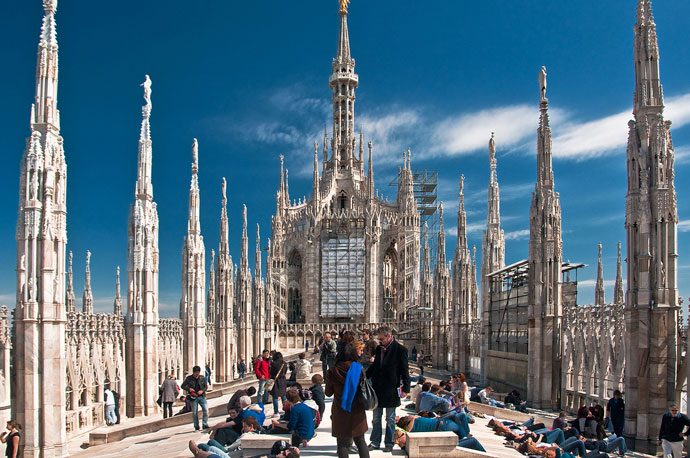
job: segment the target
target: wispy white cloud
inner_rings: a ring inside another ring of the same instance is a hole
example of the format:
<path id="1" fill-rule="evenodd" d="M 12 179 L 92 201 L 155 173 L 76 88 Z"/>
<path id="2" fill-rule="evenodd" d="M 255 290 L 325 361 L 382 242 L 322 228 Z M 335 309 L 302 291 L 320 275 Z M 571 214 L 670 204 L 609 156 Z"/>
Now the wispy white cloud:
<path id="1" fill-rule="evenodd" d="M 409 147 L 413 149 L 413 159 L 424 160 L 442 156 L 451 157 L 486 152 L 491 132 L 495 132 L 500 150 L 533 153 L 539 112 L 531 102 L 437 116 L 430 115 L 423 107 L 384 106 L 377 111 L 357 117 L 357 125 L 363 127 L 366 139 L 373 142 L 377 167 L 385 168 L 397 165 L 399 161 L 391 161 Z M 244 140 L 271 145 L 290 155 L 295 154 L 298 161 L 311 157 L 311 145 L 316 138 L 320 138 L 324 123 L 329 117 L 330 103 L 327 98 L 313 97 L 306 86 L 298 84 L 275 90 L 266 97 L 270 113 L 253 122 L 215 122 L 221 130 L 229 127 Z M 623 152 L 627 141 L 627 122 L 633 117 L 629 109 L 593 119 L 579 119 L 567 108 L 551 107 L 550 116 L 554 139 L 553 151 L 555 158 L 580 161 Z M 690 123 L 690 92 L 666 99 L 666 117 L 672 120 L 675 130 Z M 690 161 L 690 146 L 677 149 L 677 162 Z M 312 166 L 309 162 L 298 174 L 309 174 Z M 509 199 L 511 194 L 505 187 L 502 193 Z"/>
<path id="2" fill-rule="evenodd" d="M 623 112 L 590 121 L 581 123 L 567 123 L 556 130 L 557 134 L 553 141 L 553 147 L 554 157 L 562 159 L 571 159 L 582 160 L 600 156 L 607 154 L 614 150 L 624 146 L 627 140 L 627 123 L 630 118 L 629 112 Z"/>
<path id="3" fill-rule="evenodd" d="M 673 121 L 673 126 L 676 128 L 687 125 L 690 121 L 690 93 L 668 98 L 666 101 L 665 113 L 667 118 Z"/>
<path id="4" fill-rule="evenodd" d="M 305 94 L 308 92 L 302 84 L 297 84 L 287 87 L 279 88 L 273 92 L 268 94 L 268 99 L 272 106 L 279 110 L 304 114 L 305 112 L 320 113 L 323 117 L 327 116 L 330 110 L 330 106 L 329 99 L 324 97 L 311 97 Z"/>
<path id="5" fill-rule="evenodd" d="M 471 223 L 466 226 L 466 230 L 467 234 L 473 234 L 482 233 L 485 229 L 486 226 L 485 223 Z M 457 237 L 457 226 L 446 228 L 446 235 L 448 236 Z"/>
<path id="6" fill-rule="evenodd" d="M 675 148 L 675 165 L 684 165 L 690 163 L 690 146 L 686 145 Z"/>
<path id="7" fill-rule="evenodd" d="M 688 232 L 690 232 L 690 220 L 682 220 L 684 221 L 679 221 L 678 226 L 677 224 L 678 231 L 683 233 Z"/>
<path id="8" fill-rule="evenodd" d="M 521 240 L 529 238 L 530 233 L 530 229 L 520 229 L 522 230 L 518 230 L 507 232 L 505 234 L 505 240 Z"/>
<path id="9" fill-rule="evenodd" d="M 373 115 L 366 115 L 358 118 L 358 122 L 365 131 L 367 139 L 372 141 L 376 159 L 378 161 L 377 166 L 381 165 L 381 159 L 386 159 L 395 158 L 408 148 L 414 148 L 418 145 L 414 145 L 412 139 L 422 129 L 420 124 L 422 120 L 419 112 L 409 109 L 400 110 L 393 108 L 377 116 Z"/>
<path id="10" fill-rule="evenodd" d="M 487 150 L 491 132 L 496 132 L 500 139 L 500 144 L 504 147 L 513 146 L 521 142 L 535 130 L 535 108 L 526 104 L 521 104 L 482 110 L 472 113 L 466 113 L 446 118 L 435 124 L 431 133 L 432 146 L 429 150 L 430 155 L 437 156 L 455 156 L 468 154 L 481 150 Z"/>
<path id="11" fill-rule="evenodd" d="M 587 288 L 594 288 L 596 285 L 596 279 L 587 279 L 585 280 L 578 280 L 578 287 Z M 613 287 L 615 284 L 615 280 L 604 280 L 604 286 L 607 287 Z"/>
<path id="12" fill-rule="evenodd" d="M 5 305 L 7 305 L 14 304 L 16 300 L 16 293 L 0 293 L 0 304 Z"/>
<path id="13" fill-rule="evenodd" d="M 623 152 L 627 142 L 628 122 L 632 117 L 630 110 L 621 112 L 584 122 L 568 121 L 554 129 L 556 134 L 553 143 L 554 156 L 561 159 L 585 160 Z M 676 130 L 690 123 L 690 93 L 668 98 L 666 102 L 666 117 L 673 121 L 673 126 Z"/>

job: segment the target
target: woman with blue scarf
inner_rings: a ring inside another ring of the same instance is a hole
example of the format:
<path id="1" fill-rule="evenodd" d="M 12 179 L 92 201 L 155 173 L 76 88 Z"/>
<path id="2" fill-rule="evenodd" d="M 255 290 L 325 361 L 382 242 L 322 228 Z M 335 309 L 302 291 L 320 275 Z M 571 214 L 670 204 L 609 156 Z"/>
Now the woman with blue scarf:
<path id="1" fill-rule="evenodd" d="M 364 436 L 368 429 L 365 409 L 355 399 L 358 390 L 365 377 L 362 366 L 359 361 L 364 350 L 364 344 L 356 339 L 353 343 L 347 344 L 339 356 L 335 366 L 329 369 L 326 378 L 325 392 L 327 396 L 334 396 L 331 412 L 332 426 L 332 434 L 337 440 L 337 452 L 339 458 L 347 458 L 354 440 L 360 458 L 369 458 L 369 452 Z"/>

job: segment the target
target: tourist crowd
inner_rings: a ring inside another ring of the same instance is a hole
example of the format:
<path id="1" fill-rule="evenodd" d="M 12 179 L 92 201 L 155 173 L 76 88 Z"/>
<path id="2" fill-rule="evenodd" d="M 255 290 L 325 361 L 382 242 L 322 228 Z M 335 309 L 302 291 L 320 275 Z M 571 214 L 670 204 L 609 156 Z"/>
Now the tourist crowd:
<path id="1" fill-rule="evenodd" d="M 410 356 L 404 345 L 396 340 L 390 328 L 383 326 L 373 334 L 366 329 L 359 334 L 345 329 L 336 336 L 326 332 L 309 355 L 310 341 L 305 341 L 305 351 L 293 361 L 287 361 L 280 352 L 265 350 L 247 363 L 241 359 L 236 367 L 241 380 L 250 372 L 256 375 L 257 385 L 236 390 L 227 402 L 227 419 L 209 426 L 207 395 L 211 380 L 211 368 L 195 366 L 181 384 L 170 373 L 160 386 L 158 402 L 165 418 L 172 416 L 173 405 L 179 398 L 185 405 L 176 415 L 191 412 L 194 429 L 209 434 L 206 440 L 189 442 L 189 448 L 194 457 L 211 458 L 242 457 L 243 441 L 256 434 L 284 434 L 288 439 L 275 442 L 270 457 L 297 457 L 315 436 L 325 413 L 326 397 L 333 397 L 330 418 L 339 458 L 355 453 L 367 458 L 371 450 L 393 451 L 395 445 L 405 450 L 410 434 L 440 431 L 456 434 L 458 446 L 484 452 L 485 448 L 471 433 L 471 426 L 480 418 L 489 420 L 488 425 L 512 447 L 527 456 L 603 458 L 614 452 L 624 455 L 628 452 L 624 437 L 625 405 L 620 392 L 616 390 L 606 406 L 582 406 L 571 419 L 563 411 L 549 427 L 533 418 L 523 422 L 500 420 L 500 410 L 495 410 L 496 417 L 470 411 L 471 401 L 493 407 L 527 412 L 527 404 L 515 390 L 498 399 L 492 387 L 470 387 L 464 374 L 455 374 L 436 383 L 425 379 L 422 364 L 420 374 L 411 374 L 407 361 L 423 359 L 422 352 L 414 349 Z M 665 457 L 680 458 L 690 420 L 673 404 L 662 418 L 658 440 Z M 104 392 L 105 419 L 108 425 L 119 423 L 119 394 L 106 388 Z M 8 456 L 17 456 L 21 427 L 15 422 L 8 422 L 9 433 L 0 434 L 0 441 L 7 443 Z M 323 375 L 312 372 L 312 353 L 322 362 Z M 373 410 L 371 426 L 367 420 L 366 410 Z M 396 410 L 401 406 L 407 415 L 396 415 Z M 364 435 L 370 431 L 370 440 L 368 445 Z M 273 409 L 267 414 L 265 408 L 268 404 Z"/>

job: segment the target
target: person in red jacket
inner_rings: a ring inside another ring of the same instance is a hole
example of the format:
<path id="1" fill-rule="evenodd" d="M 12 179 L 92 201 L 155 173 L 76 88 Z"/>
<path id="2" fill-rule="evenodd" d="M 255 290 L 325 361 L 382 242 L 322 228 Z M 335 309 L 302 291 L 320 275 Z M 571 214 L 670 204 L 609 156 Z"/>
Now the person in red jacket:
<path id="1" fill-rule="evenodd" d="M 257 358 L 254 367 L 254 372 L 259 381 L 258 383 L 257 396 L 258 402 L 262 402 L 264 404 L 268 404 L 268 392 L 265 388 L 266 382 L 270 377 L 270 373 L 269 369 L 270 365 L 270 352 L 266 348 L 263 352 L 261 357 Z"/>

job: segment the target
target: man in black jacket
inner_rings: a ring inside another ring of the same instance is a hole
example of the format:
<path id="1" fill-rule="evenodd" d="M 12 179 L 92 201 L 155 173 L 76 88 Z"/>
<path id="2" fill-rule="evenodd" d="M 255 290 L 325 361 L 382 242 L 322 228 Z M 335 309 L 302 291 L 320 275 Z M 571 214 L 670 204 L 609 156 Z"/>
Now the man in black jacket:
<path id="1" fill-rule="evenodd" d="M 662 446 L 664 457 L 672 456 L 674 458 L 682 458 L 684 436 L 688 434 L 683 432 L 686 427 L 690 426 L 690 419 L 684 414 L 680 413 L 676 404 L 672 404 L 667 412 L 663 415 L 659 435 L 659 441 Z"/>
<path id="2" fill-rule="evenodd" d="M 385 326 L 378 330 L 379 345 L 376 350 L 374 361 L 367 370 L 367 377 L 371 378 L 373 387 L 378 399 L 378 406 L 373 412 L 372 428 L 370 450 L 379 449 L 382 435 L 382 422 L 381 418 L 385 408 L 386 426 L 384 445 L 384 452 L 391 452 L 394 444 L 395 420 L 395 410 L 400 404 L 401 395 L 405 397 L 410 390 L 410 380 L 408 362 L 408 352 L 406 348 L 395 340 L 389 327 Z"/>
<path id="3" fill-rule="evenodd" d="M 187 376 L 181 387 L 182 389 L 187 391 L 187 397 L 192 399 L 192 408 L 194 429 L 199 431 L 198 408 L 200 405 L 202 409 L 202 422 L 203 430 L 208 429 L 208 408 L 206 400 L 206 394 L 208 387 L 205 377 L 201 376 L 201 368 L 198 366 L 194 366 L 192 375 Z"/>

